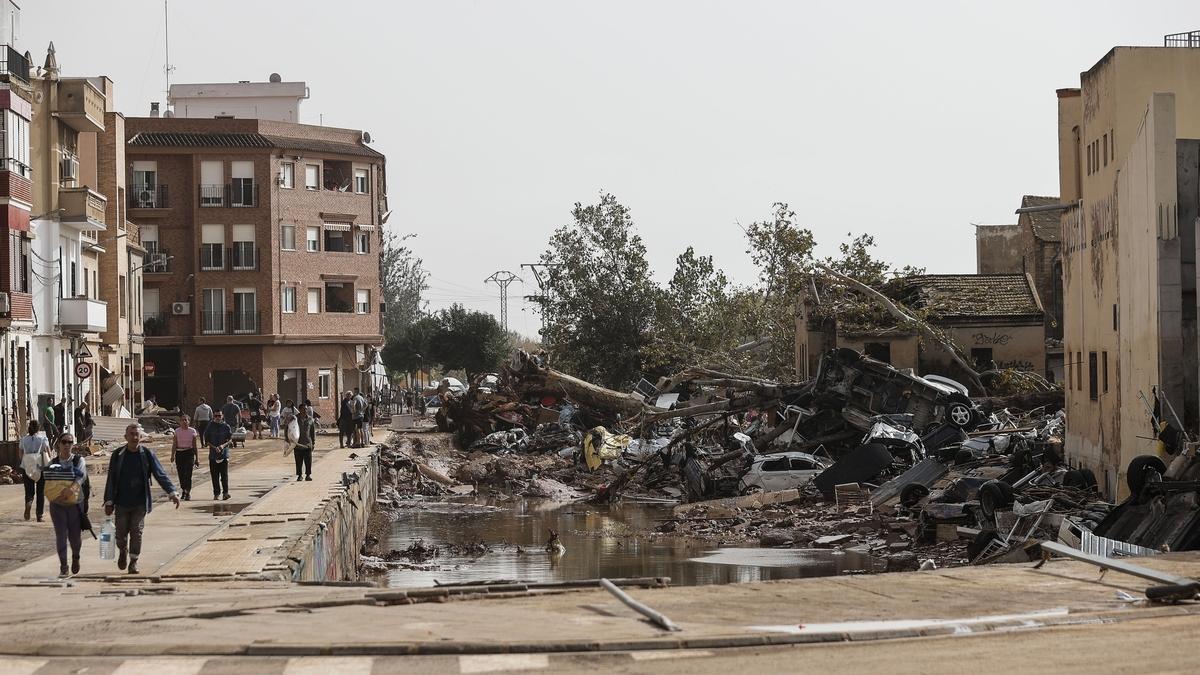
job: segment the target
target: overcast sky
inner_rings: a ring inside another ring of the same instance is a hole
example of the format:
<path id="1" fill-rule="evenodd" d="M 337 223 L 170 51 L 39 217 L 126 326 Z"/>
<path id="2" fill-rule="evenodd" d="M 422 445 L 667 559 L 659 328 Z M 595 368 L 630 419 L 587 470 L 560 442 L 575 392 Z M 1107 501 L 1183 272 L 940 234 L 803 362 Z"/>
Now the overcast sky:
<path id="1" fill-rule="evenodd" d="M 482 281 L 494 271 L 508 269 L 526 278 L 510 287 L 510 328 L 533 335 L 538 322 L 518 296 L 537 289 L 520 264 L 533 262 L 576 201 L 593 202 L 603 189 L 631 208 L 659 280 L 669 279 L 676 255 L 689 245 L 709 255 L 737 282 L 754 279 L 739 226 L 769 216 L 773 202 L 786 200 L 828 253 L 850 232 L 874 233 L 884 258 L 941 272 L 974 272 L 973 223 L 1013 222 L 1021 194 L 1057 194 L 1056 88 L 1078 86 L 1078 76 L 1115 45 L 1162 45 L 1162 34 L 1200 29 L 1200 5 L 1191 2 L 807 2 L 495 1 L 359 2 L 176 0 L 169 5 L 172 82 L 264 81 L 271 72 L 308 83 L 313 97 L 302 104 L 302 122 L 368 130 L 388 159 L 390 225 L 419 236 L 412 242 L 432 275 L 429 297 L 435 308 L 456 301 L 498 314 L 497 288 Z M 118 109 L 129 116 L 145 115 L 152 100 L 165 100 L 162 1 L 17 0 L 24 6 L 19 50 L 30 50 L 39 65 L 53 39 L 64 75 L 107 75 L 115 81 Z"/>

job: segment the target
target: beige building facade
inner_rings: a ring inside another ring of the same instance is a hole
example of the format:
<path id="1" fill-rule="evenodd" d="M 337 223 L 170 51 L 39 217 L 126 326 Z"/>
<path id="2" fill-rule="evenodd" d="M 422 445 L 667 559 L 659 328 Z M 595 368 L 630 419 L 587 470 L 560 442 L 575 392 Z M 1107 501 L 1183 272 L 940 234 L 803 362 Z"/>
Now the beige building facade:
<path id="1" fill-rule="evenodd" d="M 1104 491 L 1113 498 L 1126 494 L 1125 470 L 1132 458 L 1157 451 L 1150 411 L 1157 404 L 1172 425 L 1195 431 L 1200 404 L 1196 333 L 1196 226 L 1200 162 L 1200 128 L 1200 49 L 1169 47 L 1116 47 L 1080 77 L 1080 88 L 1058 90 L 1058 118 L 1061 198 L 1071 207 L 1062 213 L 1065 383 L 1068 424 L 1065 449 L 1070 463 L 1094 470 Z"/>

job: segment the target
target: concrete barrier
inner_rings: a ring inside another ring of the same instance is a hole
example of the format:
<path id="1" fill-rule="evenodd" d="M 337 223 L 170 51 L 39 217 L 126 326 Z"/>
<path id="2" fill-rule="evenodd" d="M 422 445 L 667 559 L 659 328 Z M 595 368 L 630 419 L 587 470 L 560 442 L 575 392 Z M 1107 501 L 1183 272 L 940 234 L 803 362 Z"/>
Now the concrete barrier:
<path id="1" fill-rule="evenodd" d="M 357 580 L 359 553 L 366 536 L 368 520 L 375 503 L 378 490 L 379 469 L 377 450 L 356 459 L 353 468 L 342 473 L 342 482 L 333 488 L 322 512 L 312 522 L 307 531 L 296 543 L 288 557 L 293 566 L 292 581 L 327 582 Z"/>

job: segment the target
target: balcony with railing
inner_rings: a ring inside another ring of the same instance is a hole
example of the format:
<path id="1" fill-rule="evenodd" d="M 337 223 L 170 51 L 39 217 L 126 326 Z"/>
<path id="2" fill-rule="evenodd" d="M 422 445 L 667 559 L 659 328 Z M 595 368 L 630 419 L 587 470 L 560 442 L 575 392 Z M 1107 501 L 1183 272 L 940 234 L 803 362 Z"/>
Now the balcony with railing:
<path id="1" fill-rule="evenodd" d="M 261 333 L 261 312 L 256 310 L 234 311 L 227 312 L 206 310 L 201 313 L 201 335 L 256 335 Z"/>
<path id="2" fill-rule="evenodd" d="M 58 107 L 54 112 L 60 120 L 77 131 L 83 133 L 100 133 L 104 131 L 105 95 L 85 78 L 61 79 L 59 86 Z"/>
<path id="3" fill-rule="evenodd" d="M 10 78 L 15 78 L 25 83 L 29 83 L 30 69 L 30 65 L 28 60 L 19 52 L 8 45 L 2 45 L 0 48 L 0 75 L 4 75 Z"/>
<path id="4" fill-rule="evenodd" d="M 259 268 L 259 248 L 255 246 L 253 242 L 235 242 L 233 246 L 229 248 L 229 259 L 231 263 L 231 269 L 235 271 L 257 271 Z"/>
<path id="5" fill-rule="evenodd" d="M 73 225 L 82 230 L 106 230 L 105 219 L 105 211 L 107 200 L 104 196 L 87 187 L 65 187 L 59 189 L 59 203 L 62 223 Z"/>
<path id="6" fill-rule="evenodd" d="M 63 330 L 69 332 L 98 333 L 107 330 L 107 302 L 83 297 L 77 298 L 63 298 L 59 300 L 59 317 L 58 326 Z"/>
<path id="7" fill-rule="evenodd" d="M 159 337 L 169 335 L 168 322 L 169 315 L 161 312 L 143 313 L 143 335 L 147 337 Z"/>
<path id="8" fill-rule="evenodd" d="M 29 166 L 19 161 L 9 158 L 0 158 L 0 197 L 6 197 L 18 200 L 27 204 L 32 202 L 32 193 L 31 170 Z"/>
<path id="9" fill-rule="evenodd" d="M 250 181 L 221 185 L 199 185 L 198 190 L 198 202 L 201 207 L 258 207 L 258 186 Z"/>
<path id="10" fill-rule="evenodd" d="M 133 185 L 129 191 L 129 209 L 163 209 L 168 208 L 168 185 L 160 183 L 156 185 Z"/>

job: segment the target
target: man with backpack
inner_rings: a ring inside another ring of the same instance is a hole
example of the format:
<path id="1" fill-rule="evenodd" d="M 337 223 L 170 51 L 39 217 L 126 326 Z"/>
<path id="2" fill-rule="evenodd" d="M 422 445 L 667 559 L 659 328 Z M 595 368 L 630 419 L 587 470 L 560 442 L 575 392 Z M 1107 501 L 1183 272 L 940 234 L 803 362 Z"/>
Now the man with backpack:
<path id="1" fill-rule="evenodd" d="M 110 460 L 104 495 L 104 508 L 106 516 L 115 516 L 116 543 L 119 553 L 117 565 L 119 569 L 126 569 L 129 574 L 138 574 L 137 562 L 141 549 L 145 517 L 152 509 L 151 476 L 155 479 L 178 509 L 180 501 L 174 487 L 159 461 L 150 449 L 141 445 L 142 429 L 138 423 L 127 425 L 125 432 L 126 445 L 115 451 Z"/>
<path id="2" fill-rule="evenodd" d="M 212 421 L 205 432 L 204 443 L 209 449 L 209 465 L 215 500 L 221 499 L 226 500 L 230 499 L 228 467 L 230 454 L 229 450 L 233 433 L 231 427 L 225 422 L 223 411 L 217 411 Z"/>

